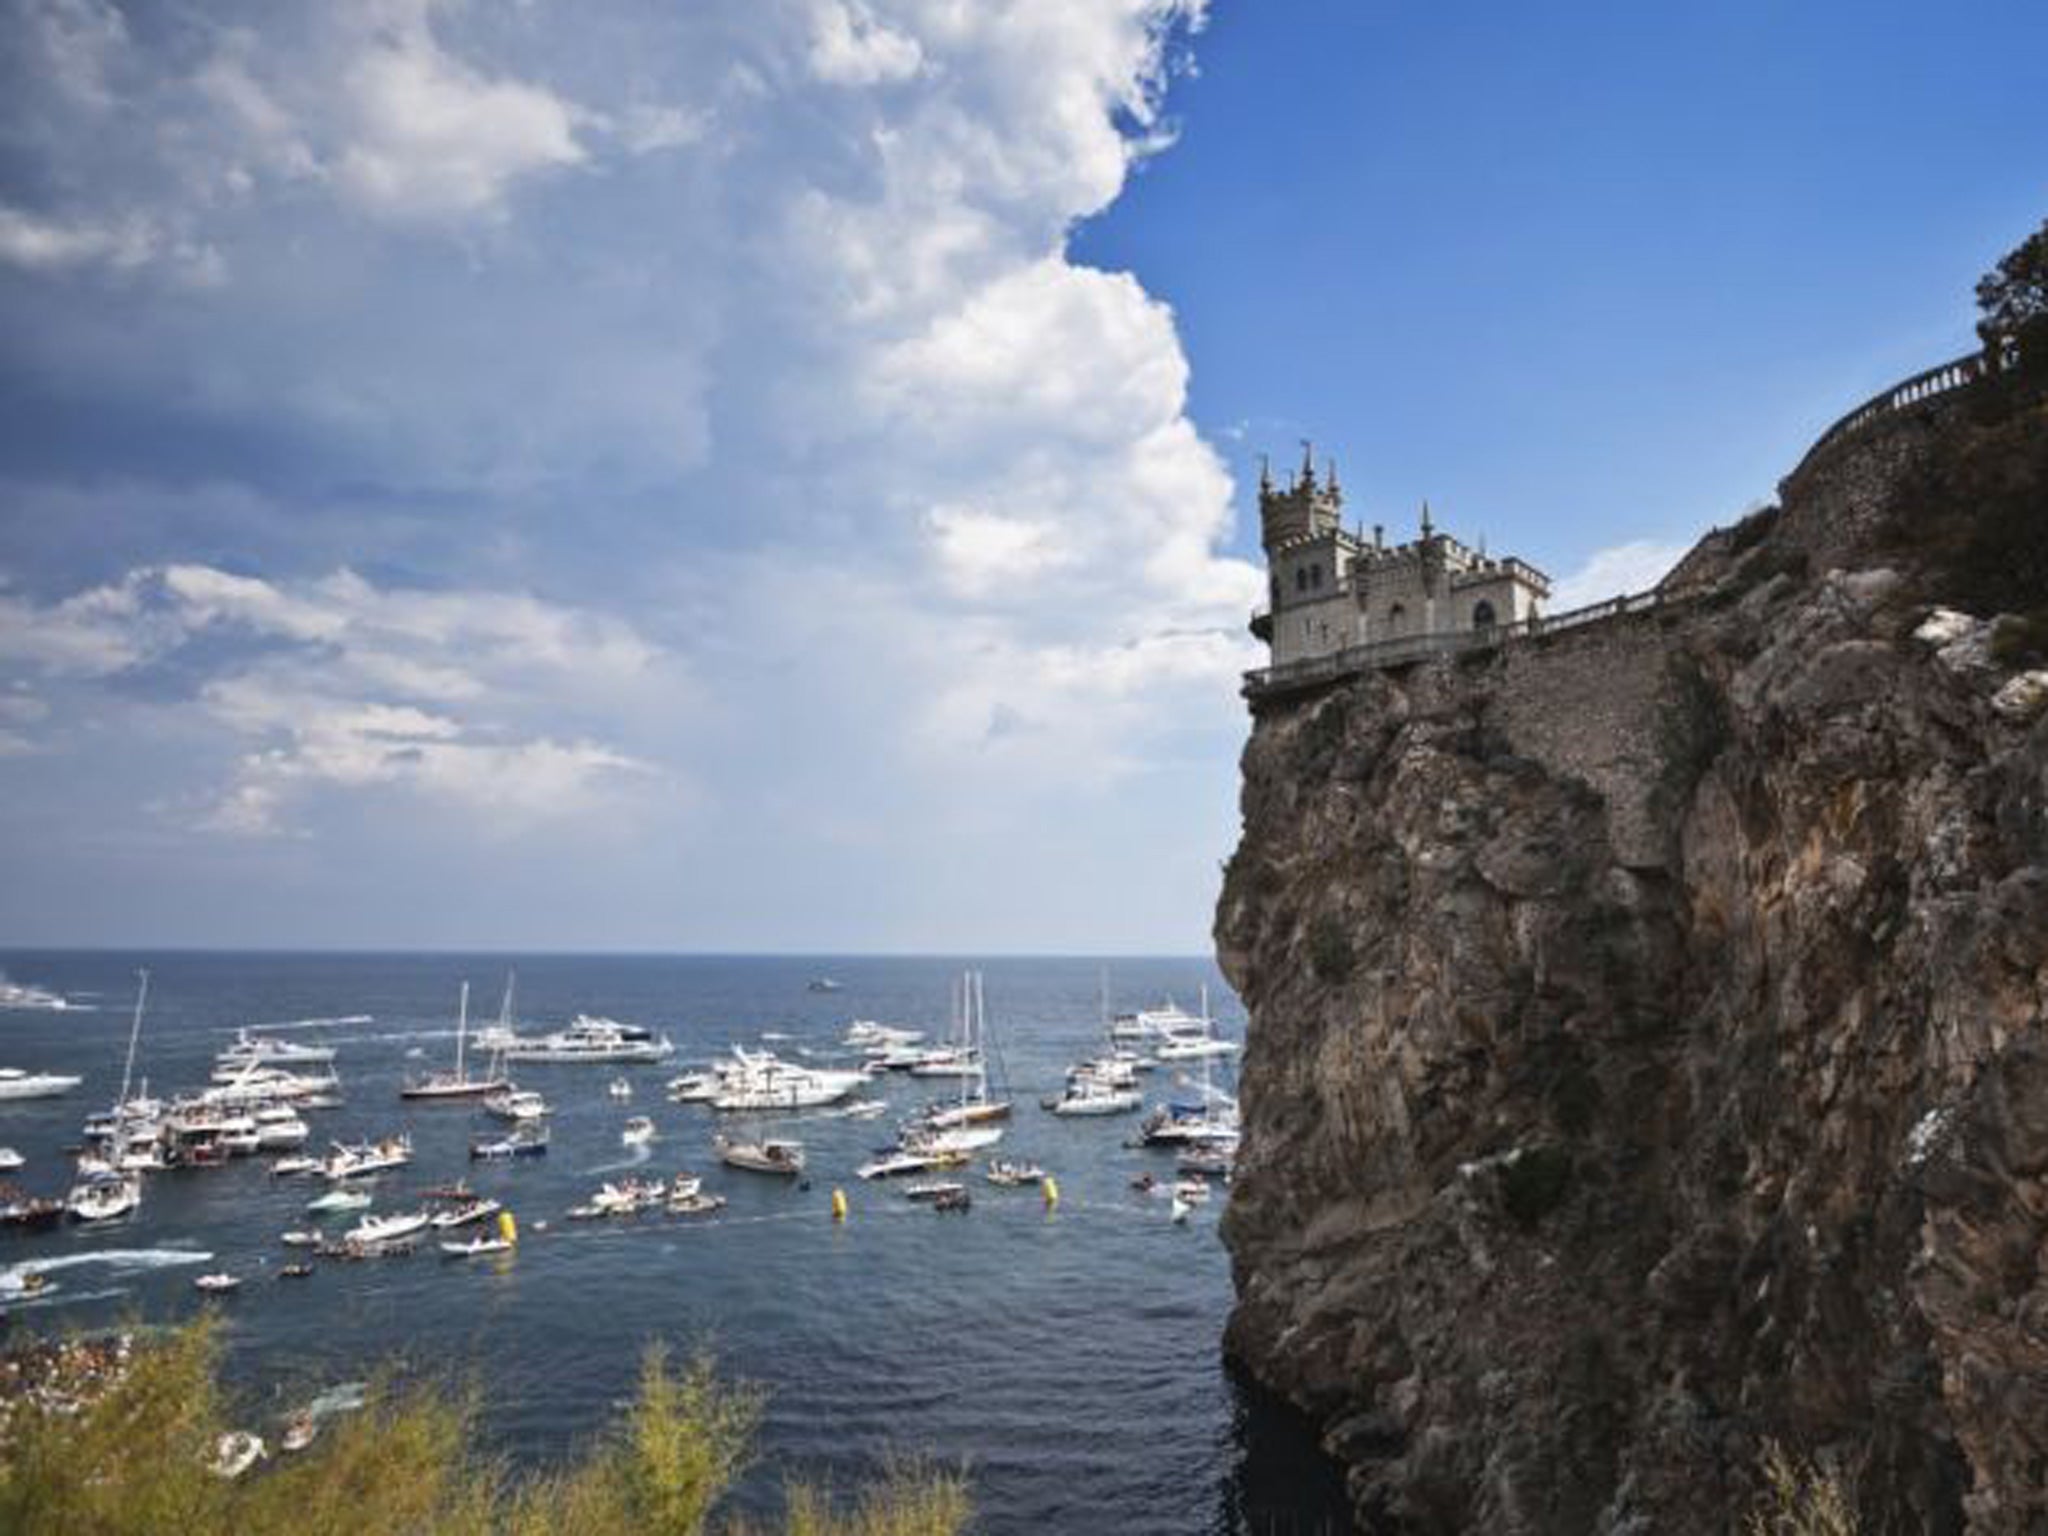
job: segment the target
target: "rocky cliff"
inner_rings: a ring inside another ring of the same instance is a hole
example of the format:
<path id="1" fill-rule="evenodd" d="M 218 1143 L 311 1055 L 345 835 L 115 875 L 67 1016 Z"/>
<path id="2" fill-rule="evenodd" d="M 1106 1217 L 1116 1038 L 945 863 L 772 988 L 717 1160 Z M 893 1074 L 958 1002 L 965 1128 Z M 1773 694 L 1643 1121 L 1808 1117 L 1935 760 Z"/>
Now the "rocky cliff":
<path id="1" fill-rule="evenodd" d="M 1219 900 L 1218 952 L 1253 1017 L 1243 1075 L 1244 1142 L 1225 1223 L 1239 1290 L 1227 1350 L 1322 1423 L 1368 1531 L 1683 1532 L 1733 1528 L 1755 1495 L 1760 1447 L 1772 1439 L 1837 1469 L 1869 1532 L 2048 1530 L 2048 694 L 2037 631 L 2015 616 L 2011 573 L 2048 553 L 2048 415 L 2038 403 L 1975 400 L 1917 411 L 1865 431 L 1786 482 L 1779 509 L 1709 539 L 1683 569 L 1701 596 L 1583 630 L 1260 698 L 1243 766 L 1243 835 Z M 1961 505 L 1974 474 L 2003 512 Z M 2023 547 L 1985 560 L 1986 529 Z"/>

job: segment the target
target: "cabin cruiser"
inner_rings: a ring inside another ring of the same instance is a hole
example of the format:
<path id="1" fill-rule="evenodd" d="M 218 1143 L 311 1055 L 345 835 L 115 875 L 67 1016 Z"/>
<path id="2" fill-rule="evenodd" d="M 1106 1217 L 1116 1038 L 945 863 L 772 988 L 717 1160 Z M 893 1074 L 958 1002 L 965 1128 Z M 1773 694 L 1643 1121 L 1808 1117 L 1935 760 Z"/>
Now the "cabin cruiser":
<path id="1" fill-rule="evenodd" d="M 796 1141 L 765 1139 L 758 1141 L 740 1141 L 720 1135 L 714 1137 L 713 1146 L 722 1163 L 739 1169 L 776 1175 L 801 1176 L 805 1166 L 805 1152 L 802 1144 Z"/>
<path id="2" fill-rule="evenodd" d="M 1017 1163 L 998 1159 L 992 1160 L 985 1171 L 987 1182 L 1003 1187 L 1017 1187 L 1029 1184 L 1042 1184 L 1046 1176 L 1045 1169 L 1034 1163 Z"/>
<path id="3" fill-rule="evenodd" d="M 967 1047 L 947 1046 L 921 1052 L 908 1069 L 913 1076 L 928 1078 L 965 1078 L 980 1077 L 983 1073 L 983 1065 L 979 1051 Z"/>
<path id="4" fill-rule="evenodd" d="M 319 1077 L 306 1076 L 281 1068 L 260 1066 L 252 1064 L 225 1081 L 216 1083 L 192 1096 L 190 1102 L 214 1106 L 252 1108 L 278 1103 L 310 1104 L 312 1100 L 331 1094 L 339 1088 L 339 1079 L 331 1072 Z"/>
<path id="5" fill-rule="evenodd" d="M 506 1060 L 542 1063 L 597 1062 L 610 1063 L 659 1062 L 673 1054 L 674 1047 L 666 1036 L 657 1037 L 646 1028 L 580 1014 L 567 1028 L 538 1038 L 515 1038 L 501 1045 Z"/>
<path id="6" fill-rule="evenodd" d="M 322 1174 L 332 1182 L 375 1174 L 407 1165 L 413 1160 L 410 1136 L 402 1134 L 373 1143 L 366 1142 L 353 1145 L 334 1144 L 330 1155 L 322 1167 Z"/>
<path id="7" fill-rule="evenodd" d="M 670 1190 L 661 1180 L 628 1178 L 615 1183 L 607 1182 L 584 1203 L 571 1209 L 567 1214 L 575 1220 L 627 1215 L 657 1208 L 670 1198 Z M 698 1182 L 679 1174 L 678 1188 L 689 1195 L 697 1192 Z"/>
<path id="8" fill-rule="evenodd" d="M 725 1091 L 725 1077 L 717 1067 L 685 1072 L 670 1080 L 666 1086 L 666 1092 L 672 1102 L 683 1103 L 697 1102 L 710 1103 Z"/>
<path id="9" fill-rule="evenodd" d="M 310 1213 L 317 1214 L 364 1209 L 373 1204 L 373 1197 L 366 1192 L 337 1188 L 310 1201 L 305 1209 Z"/>
<path id="10" fill-rule="evenodd" d="M 1236 1042 L 1218 1038 L 1208 1033 L 1205 1022 L 1201 1029 L 1170 1033 L 1161 1039 L 1153 1046 L 1153 1055 L 1161 1062 L 1195 1060 L 1232 1055 L 1240 1049 Z"/>
<path id="11" fill-rule="evenodd" d="M 253 1116 L 258 1151 L 286 1150 L 304 1145 L 310 1136 L 310 1129 L 295 1109 L 285 1105 L 273 1105 L 257 1110 Z"/>
<path id="12" fill-rule="evenodd" d="M 856 1176 L 864 1180 L 874 1180 L 924 1172 L 932 1169 L 958 1166 L 968 1161 L 966 1153 L 934 1149 L 915 1149 L 903 1146 L 881 1149 L 870 1161 L 856 1169 Z"/>
<path id="13" fill-rule="evenodd" d="M 1096 1116 L 1132 1112 L 1142 1107 L 1143 1097 L 1135 1087 L 1118 1085 L 1095 1077 L 1076 1075 L 1071 1077 L 1063 1094 L 1058 1099 L 1046 1101 L 1043 1107 L 1053 1114 L 1068 1117 Z"/>
<path id="14" fill-rule="evenodd" d="M 925 1038 L 923 1031 L 884 1025 L 870 1020 L 857 1020 L 848 1025 L 842 1040 L 847 1047 L 869 1051 L 885 1051 L 919 1045 Z"/>
<path id="15" fill-rule="evenodd" d="M 626 1146 L 643 1145 L 653 1142 L 655 1136 L 655 1127 L 652 1120 L 645 1116 L 629 1117 L 622 1128 L 621 1139 Z"/>
<path id="16" fill-rule="evenodd" d="M 19 1100 L 58 1096 L 69 1092 L 79 1086 L 83 1079 L 79 1076 L 41 1072 L 32 1073 L 18 1068 L 0 1068 L 0 1100 Z"/>
<path id="17" fill-rule="evenodd" d="M 80 1010 L 80 1005 L 72 1003 L 60 993 L 31 985 L 13 982 L 0 975 L 0 1009 L 51 1011 L 65 1011 Z"/>
<path id="18" fill-rule="evenodd" d="M 10 1146 L 0 1146 L 0 1172 L 13 1172 L 25 1167 L 27 1159 L 18 1150 Z"/>
<path id="19" fill-rule="evenodd" d="M 438 1230 L 448 1230 L 486 1219 L 499 1213 L 503 1208 L 501 1202 L 483 1197 L 473 1197 L 450 1205 L 447 1209 L 437 1212 L 430 1218 L 432 1226 Z"/>

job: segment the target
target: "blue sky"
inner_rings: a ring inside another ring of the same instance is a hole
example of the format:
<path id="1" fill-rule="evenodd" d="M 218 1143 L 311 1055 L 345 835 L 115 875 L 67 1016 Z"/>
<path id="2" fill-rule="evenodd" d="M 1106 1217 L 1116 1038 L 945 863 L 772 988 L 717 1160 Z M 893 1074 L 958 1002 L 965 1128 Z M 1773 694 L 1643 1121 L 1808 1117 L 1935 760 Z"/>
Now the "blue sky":
<path id="1" fill-rule="evenodd" d="M 1249 488 L 1258 455 L 1309 437 L 1339 457 L 1356 514 L 1399 526 L 1426 495 L 1446 525 L 1546 565 L 1575 597 L 1643 584 L 1700 530 L 1761 500 L 1814 431 L 1867 392 L 1968 346 L 1973 279 L 2048 211 L 2048 14 L 2031 5 L 1421 7 L 1181 0 L 806 0 L 702 5 L 390 0 L 342 6 L 5 0 L 0 124 L 0 942 L 1131 952 L 1201 949 L 1234 822 L 1245 610 L 1260 589 Z"/>

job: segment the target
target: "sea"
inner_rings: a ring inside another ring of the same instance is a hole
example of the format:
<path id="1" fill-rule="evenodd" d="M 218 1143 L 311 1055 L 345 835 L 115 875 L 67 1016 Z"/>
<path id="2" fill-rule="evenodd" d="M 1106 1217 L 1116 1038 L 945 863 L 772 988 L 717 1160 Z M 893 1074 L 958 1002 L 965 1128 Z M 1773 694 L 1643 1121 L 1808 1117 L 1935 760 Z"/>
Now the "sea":
<path id="1" fill-rule="evenodd" d="M 271 1176 L 267 1156 L 150 1176 L 143 1208 L 125 1220 L 0 1238 L 0 1295 L 40 1271 L 44 1292 L 0 1306 L 7 1340 L 217 1311 L 224 1325 L 227 1375 L 253 1428 L 315 1399 L 343 1403 L 356 1384 L 391 1366 L 476 1386 L 491 1448 L 532 1467 L 568 1456 L 616 1418 L 649 1343 L 713 1351 L 722 1371 L 767 1391 L 760 1463 L 736 1496 L 742 1508 L 770 1513 L 788 1476 L 850 1490 L 895 1456 L 966 1467 L 984 1533 L 1311 1533 L 1349 1529 L 1340 1481 L 1303 1422 L 1225 1369 L 1219 1342 L 1232 1297 L 1228 1258 L 1216 1232 L 1223 1194 L 1176 1225 L 1166 1199 L 1132 1188 L 1139 1174 L 1171 1175 L 1170 1156 L 1130 1146 L 1136 1116 L 1062 1120 L 1041 1109 L 1069 1066 L 1101 1045 L 1103 991 L 1118 1010 L 1206 1000 L 1223 1036 L 1243 1039 L 1244 1010 L 1207 959 L 259 953 L 0 951 L 7 978 L 60 991 L 92 1011 L 0 1011 L 0 1065 L 74 1073 L 86 1081 L 65 1098 L 0 1104 L 0 1140 L 29 1159 L 14 1181 L 36 1194 L 63 1194 L 83 1117 L 117 1096 L 139 969 L 151 972 L 135 1075 L 160 1097 L 205 1084 L 213 1056 L 245 1025 L 335 1044 L 345 1104 L 309 1114 L 313 1149 L 407 1130 L 416 1161 L 374 1186 L 376 1212 L 416 1209 L 423 1189 L 464 1178 L 515 1213 L 522 1241 L 504 1258 L 446 1261 L 428 1244 L 412 1257 L 322 1264 L 310 1279 L 277 1279 L 321 1181 Z M 970 963 L 982 972 L 987 1019 L 1018 1106 L 997 1155 L 1040 1162 L 1058 1181 L 1057 1204 L 968 1175 L 973 1209 L 941 1214 L 853 1171 L 917 1107 L 958 1087 L 889 1074 L 874 1084 L 889 1113 L 867 1121 L 828 1111 L 734 1118 L 665 1099 L 667 1077 L 740 1044 L 827 1064 L 856 1018 L 946 1034 L 955 982 Z M 535 1034 L 588 1012 L 666 1032 L 678 1053 L 663 1066 L 519 1065 L 515 1076 L 554 1105 L 549 1155 L 511 1163 L 471 1162 L 468 1143 L 497 1124 L 469 1105 L 402 1103 L 402 1080 L 452 1063 L 460 985 L 469 982 L 472 1025 L 493 1021 L 511 974 L 517 1027 Z M 609 1178 L 687 1171 L 729 1202 L 717 1215 L 572 1222 L 565 1214 Z M 804 1143 L 806 1185 L 723 1168 L 709 1146 L 720 1124 Z M 1187 1068 L 1151 1074 L 1147 1102 L 1195 1089 Z M 209 1301 L 191 1280 L 218 1269 L 244 1277 L 239 1292 Z M 635 1113 L 654 1119 L 656 1141 L 629 1149 L 620 1128 Z M 832 1219 L 833 1191 L 845 1191 L 847 1219 Z M 623 1075 L 630 1102 L 607 1091 Z"/>

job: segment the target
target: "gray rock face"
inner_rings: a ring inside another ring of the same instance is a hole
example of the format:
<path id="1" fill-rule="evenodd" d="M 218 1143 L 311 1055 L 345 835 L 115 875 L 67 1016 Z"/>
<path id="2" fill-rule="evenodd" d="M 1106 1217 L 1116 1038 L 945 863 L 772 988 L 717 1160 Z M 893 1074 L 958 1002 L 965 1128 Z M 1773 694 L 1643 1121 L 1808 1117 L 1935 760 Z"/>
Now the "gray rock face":
<path id="1" fill-rule="evenodd" d="M 1788 501 L 1782 528 L 1737 560 L 1716 598 L 1630 630 L 1488 661 L 1444 662 L 1261 705 L 1243 762 L 1244 831 L 1218 904 L 1218 954 L 1253 1016 L 1243 1075 L 1245 1138 L 1225 1225 L 1239 1291 L 1226 1348 L 1324 1425 L 1366 1530 L 1670 1533 L 1734 1528 L 1749 1505 L 1765 1437 L 1837 1464 L 1870 1532 L 2048 1530 L 2048 718 L 1993 702 L 2012 675 L 1958 650 L 1982 625 L 1951 614 L 1917 639 L 1934 606 L 1874 557 L 1815 577 L 1773 555 L 1802 537 L 1801 506 Z M 1575 700 L 1600 668 L 1653 679 L 1628 720 L 1593 720 L 1590 747 L 1546 713 L 1546 688 Z"/>

